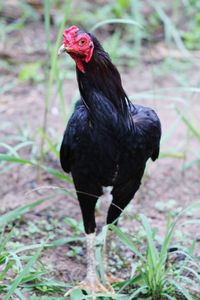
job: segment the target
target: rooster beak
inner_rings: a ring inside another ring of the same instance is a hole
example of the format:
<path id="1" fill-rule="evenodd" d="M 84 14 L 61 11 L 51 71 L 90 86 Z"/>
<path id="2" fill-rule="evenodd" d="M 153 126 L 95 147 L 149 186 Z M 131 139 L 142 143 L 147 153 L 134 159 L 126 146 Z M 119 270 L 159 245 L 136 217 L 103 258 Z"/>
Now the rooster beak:
<path id="1" fill-rule="evenodd" d="M 58 55 L 59 55 L 66 51 L 66 52 L 71 53 L 69 52 L 74 52 L 74 49 L 69 47 L 67 47 L 63 44 L 62 44 L 58 51 Z"/>
<path id="2" fill-rule="evenodd" d="M 61 53 L 65 52 L 66 48 L 64 44 L 62 44 L 58 51 L 58 55 L 63 54 Z"/>

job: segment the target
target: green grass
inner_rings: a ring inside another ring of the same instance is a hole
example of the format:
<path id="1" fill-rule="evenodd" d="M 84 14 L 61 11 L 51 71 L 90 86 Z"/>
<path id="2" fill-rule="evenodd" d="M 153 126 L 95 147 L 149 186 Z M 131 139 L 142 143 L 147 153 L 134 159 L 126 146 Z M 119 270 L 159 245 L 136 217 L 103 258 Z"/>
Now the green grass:
<path id="1" fill-rule="evenodd" d="M 51 236 L 52 232 L 59 228 L 58 224 L 52 225 L 46 224 L 44 228 L 44 222 L 41 222 L 40 226 L 43 225 L 41 229 L 35 230 L 37 223 L 32 223 L 31 227 L 26 227 L 29 232 L 25 234 L 28 237 L 37 233 L 41 234 L 41 243 L 31 243 L 27 245 L 23 244 L 24 236 L 23 230 L 19 222 L 22 217 L 28 212 L 39 205 L 53 198 L 53 196 L 49 197 L 43 198 L 26 205 L 19 207 L 0 216 L 0 220 L 1 228 L 5 228 L 1 232 L 0 261 L 1 268 L 0 271 L 0 292 L 3 296 L 5 300 L 12 298 L 10 297 L 16 295 L 21 299 L 25 299 L 23 294 L 29 292 L 31 296 L 36 292 L 42 295 L 48 294 L 59 293 L 62 295 L 67 288 L 68 284 L 54 279 L 48 276 L 49 270 L 44 266 L 40 260 L 40 256 L 45 249 L 58 247 L 69 243 L 82 242 L 83 238 L 76 236 L 68 238 L 64 237 L 56 240 L 54 236 Z M 43 235 L 46 230 L 46 236 Z M 4 233 L 9 231 L 9 234 Z M 61 229 L 60 232 L 64 233 Z"/>
<path id="2" fill-rule="evenodd" d="M 200 282 L 199 269 L 200 266 L 198 261 L 193 254 L 193 249 L 184 249 L 181 244 L 175 247 L 177 248 L 176 253 L 185 255 L 185 258 L 183 262 L 178 262 L 173 264 L 169 264 L 170 256 L 169 250 L 171 246 L 174 233 L 181 221 L 182 214 L 183 215 L 191 209 L 199 208 L 200 203 L 196 203 L 186 208 L 177 215 L 175 219 L 168 223 L 167 229 L 164 237 L 161 241 L 161 248 L 157 249 L 158 241 L 154 231 L 151 226 L 147 218 L 141 214 L 139 218 L 145 233 L 146 249 L 144 254 L 141 253 L 139 248 L 133 243 L 128 235 L 124 233 L 118 228 L 112 225 L 110 226 L 119 238 L 137 257 L 137 262 L 135 263 L 131 278 L 120 288 L 121 293 L 125 287 L 136 285 L 137 287 L 128 299 L 137 299 L 136 296 L 143 294 L 147 298 L 155 300 L 158 299 L 177 299 L 176 293 L 178 292 L 187 299 L 194 299 L 194 290 L 196 294 L 200 292 L 199 286 Z M 188 270 L 193 277 L 188 277 L 188 271 Z M 197 225 L 200 221 L 196 221 Z"/>
<path id="3" fill-rule="evenodd" d="M 148 219 L 142 214 L 138 216 L 138 221 L 143 231 L 142 238 L 136 235 L 133 240 L 133 236 L 124 232 L 114 225 L 108 226 L 118 238 L 127 250 L 133 253 L 134 257 L 130 278 L 123 282 L 115 285 L 116 294 L 112 299 L 139 299 L 136 297 L 142 297 L 142 299 L 177 299 L 177 293 L 184 295 L 185 299 L 197 299 L 195 295 L 200 292 L 199 288 L 200 280 L 200 266 L 195 254 L 195 245 L 191 240 L 187 240 L 187 245 L 183 247 L 183 239 L 175 242 L 174 238 L 176 230 L 183 225 L 199 224 L 199 220 L 182 221 L 182 218 L 187 211 L 199 209 L 200 203 L 198 202 L 187 207 L 180 212 L 174 217 L 169 219 L 164 237 L 160 238 L 151 225 Z M 22 230 L 17 221 L 34 208 L 44 202 L 50 201 L 50 197 L 45 199 L 40 199 L 34 202 L 6 213 L 0 217 L 0 224 L 6 229 L 10 228 L 9 234 L 5 235 L 5 231 L 2 230 L 0 252 L 0 292 L 6 300 L 15 295 L 22 299 L 26 299 L 24 295 L 28 293 L 33 296 L 39 293 L 38 299 L 43 295 L 63 297 L 62 296 L 66 289 L 71 287 L 67 283 L 53 279 L 49 274 L 48 266 L 44 266 L 40 259 L 41 255 L 45 256 L 45 251 L 49 248 L 59 247 L 70 243 L 76 259 L 79 254 L 78 248 L 76 243 L 79 242 L 82 248 L 83 239 L 81 236 L 84 228 L 72 218 L 66 218 L 65 221 L 71 228 L 71 237 L 68 238 L 64 237 L 57 240 L 53 236 L 50 241 L 50 233 L 60 226 L 55 219 L 54 222 L 55 226 L 49 224 L 46 228 L 47 232 L 45 239 L 41 239 L 41 243 L 31 243 L 27 245 L 15 242 L 20 240 L 19 234 Z M 101 247 L 104 247 L 106 236 L 107 226 L 103 228 L 98 240 L 98 245 L 96 254 L 101 276 L 105 276 L 103 268 L 101 270 L 102 262 Z M 72 299 L 89 299 L 89 296 L 84 296 L 81 291 L 76 290 L 72 295 Z M 41 237 L 44 233 L 45 227 L 39 228 L 36 230 L 28 229 L 33 236 L 40 232 Z M 183 257 L 181 261 L 177 260 L 170 262 L 170 258 L 176 253 Z M 176 248 L 175 252 L 169 252 L 169 248 L 174 247 L 174 241 Z M 35 226 L 44 226 L 44 222 L 40 223 L 34 222 Z M 102 294 L 97 296 L 103 296 L 105 299 L 111 296 Z"/>

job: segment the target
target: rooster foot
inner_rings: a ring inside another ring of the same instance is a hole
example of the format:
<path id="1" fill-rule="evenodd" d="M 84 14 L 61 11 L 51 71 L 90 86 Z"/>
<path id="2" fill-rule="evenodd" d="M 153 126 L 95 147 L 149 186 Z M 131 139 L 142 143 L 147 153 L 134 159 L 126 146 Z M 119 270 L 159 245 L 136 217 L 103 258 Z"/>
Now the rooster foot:
<path id="1" fill-rule="evenodd" d="M 124 281 L 124 280 L 113 275 L 109 272 L 106 274 L 106 280 L 110 285 L 114 283 L 119 283 Z"/>
<path id="2" fill-rule="evenodd" d="M 66 293 L 64 296 L 66 297 L 70 295 L 73 291 L 79 289 L 79 290 L 83 290 L 91 294 L 91 298 L 92 300 L 96 300 L 96 294 L 100 293 L 107 294 L 113 294 L 115 293 L 113 288 L 112 287 L 109 282 L 107 284 L 106 282 L 106 287 L 103 286 L 97 278 L 93 280 L 90 280 L 86 278 L 86 279 L 79 283 L 79 284 L 68 291 Z"/>

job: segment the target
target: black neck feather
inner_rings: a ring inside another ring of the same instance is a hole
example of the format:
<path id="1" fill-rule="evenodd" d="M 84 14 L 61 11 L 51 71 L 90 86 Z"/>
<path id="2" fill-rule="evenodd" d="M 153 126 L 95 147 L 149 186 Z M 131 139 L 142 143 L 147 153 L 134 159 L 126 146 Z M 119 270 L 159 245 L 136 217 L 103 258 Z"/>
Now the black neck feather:
<path id="1" fill-rule="evenodd" d="M 98 41 L 94 36 L 90 35 L 93 41 L 94 45 L 94 50 L 93 55 L 89 63 L 83 63 L 84 65 L 85 73 L 83 73 L 77 69 L 77 78 L 79 86 L 80 93 L 86 105 L 89 109 L 93 110 L 92 99 L 92 95 L 94 92 L 100 94 L 105 97 L 110 104 L 113 105 L 118 113 L 125 117 L 128 117 L 130 102 L 122 86 L 121 78 L 117 68 L 113 65 L 109 56 L 104 50 Z"/>

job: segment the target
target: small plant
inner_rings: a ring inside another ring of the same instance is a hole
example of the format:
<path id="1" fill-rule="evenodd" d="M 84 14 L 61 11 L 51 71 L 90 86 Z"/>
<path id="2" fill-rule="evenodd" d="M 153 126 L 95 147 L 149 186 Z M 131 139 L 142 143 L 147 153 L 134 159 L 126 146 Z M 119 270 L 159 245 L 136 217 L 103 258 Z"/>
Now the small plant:
<path id="1" fill-rule="evenodd" d="M 132 241 L 129 236 L 113 225 L 110 225 L 110 227 L 120 239 L 137 257 L 137 261 L 132 272 L 132 277 L 121 287 L 120 292 L 122 292 L 125 288 L 135 286 L 132 293 L 128 299 L 138 299 L 139 296 L 142 297 L 155 300 L 171 299 L 189 299 L 187 300 L 195 299 L 193 294 L 200 295 L 200 277 L 199 273 L 200 267 L 194 256 L 189 250 L 185 250 L 181 245 L 175 248 L 176 253 L 184 256 L 183 262 L 179 263 L 170 264 L 170 249 L 175 227 L 177 226 L 181 216 L 190 209 L 199 207 L 200 203 L 196 203 L 181 211 L 173 222 L 168 227 L 160 249 L 158 249 L 155 235 L 148 220 L 144 215 L 140 214 L 140 221 L 146 233 L 146 240 L 147 246 L 146 253 L 142 254 Z"/>
<path id="2" fill-rule="evenodd" d="M 1 230 L 0 243 L 0 299 L 2 294 L 4 300 L 8 300 L 12 297 L 17 297 L 17 299 L 25 299 L 25 292 L 31 295 L 36 291 L 43 295 L 47 294 L 48 295 L 59 293 L 63 295 L 67 287 L 66 283 L 53 279 L 48 276 L 49 270 L 44 266 L 40 260 L 42 253 L 48 248 L 60 246 L 69 242 L 81 241 L 81 238 L 63 238 L 56 240 L 50 241 L 46 237 L 46 242 L 42 243 L 25 245 L 15 241 L 19 239 L 18 234 L 16 237 L 16 228 L 12 226 L 17 220 L 25 214 L 39 205 L 50 199 L 50 197 L 46 197 L 33 202 L 10 211 L 0 216 L 0 227 L 5 229 Z M 37 298 L 35 295 L 35 299 L 43 299 L 41 296 Z"/>

